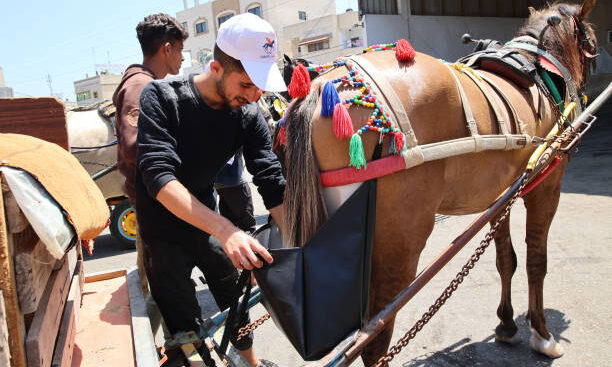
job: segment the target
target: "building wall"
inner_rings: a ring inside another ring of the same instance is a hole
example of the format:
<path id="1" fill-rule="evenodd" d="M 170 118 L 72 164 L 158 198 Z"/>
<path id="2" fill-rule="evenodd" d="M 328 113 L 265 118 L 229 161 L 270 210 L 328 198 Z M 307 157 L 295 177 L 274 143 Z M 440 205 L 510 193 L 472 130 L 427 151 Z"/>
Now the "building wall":
<path id="1" fill-rule="evenodd" d="M 189 34 L 189 38 L 184 42 L 184 51 L 188 52 L 194 62 L 192 67 L 186 69 L 184 73 L 200 72 L 203 66 L 199 62 L 199 50 L 213 50 L 217 32 L 217 16 L 232 11 L 237 14 L 246 12 L 248 8 L 258 4 L 262 7 L 262 17 L 272 25 L 277 34 L 279 49 L 278 55 L 282 56 L 285 44 L 282 29 L 287 26 L 298 23 L 304 23 L 298 16 L 298 11 L 305 11 L 308 19 L 318 18 L 322 16 L 335 14 L 335 0 L 312 1 L 308 2 L 301 0 L 217 0 L 201 4 L 197 4 L 182 11 L 177 12 L 176 17 L 179 22 L 187 22 Z M 198 19 L 206 19 L 208 23 L 208 32 L 197 36 L 195 32 L 195 24 Z"/>
<path id="2" fill-rule="evenodd" d="M 13 90 L 11 87 L 0 86 L 0 98 L 10 98 L 14 97 Z"/>
<path id="3" fill-rule="evenodd" d="M 599 50 L 598 51 L 599 55 L 597 59 L 597 74 L 605 74 L 612 73 L 612 42 L 608 42 L 608 32 L 612 32 L 612 1 L 603 1 L 599 0 L 596 4 L 587 20 L 595 25 L 595 33 L 598 43 Z"/>
<path id="4" fill-rule="evenodd" d="M 524 21 L 519 18 L 462 17 L 442 16 L 410 16 L 407 22 L 402 15 L 386 15 L 366 14 L 365 20 L 367 36 L 366 40 L 368 45 L 394 42 L 401 38 L 407 38 L 417 51 L 436 57 L 452 61 L 468 53 L 473 49 L 473 45 L 462 45 L 461 36 L 465 33 L 469 33 L 475 38 L 487 38 L 508 41 L 515 35 Z"/>
<path id="5" fill-rule="evenodd" d="M 347 56 L 351 54 L 359 53 L 363 50 L 362 46 L 355 47 L 351 47 L 351 38 L 359 38 L 363 44 L 363 27 L 352 27 L 359 23 L 357 11 L 352 11 L 337 15 L 329 15 L 284 27 L 282 32 L 284 41 L 282 48 L 286 54 L 293 58 L 303 58 L 316 63 L 325 63 L 331 61 L 340 56 Z M 313 52 L 308 52 L 308 45 L 297 46 L 301 41 L 308 38 L 325 35 L 330 34 L 329 43 L 329 48 Z"/>
<path id="6" fill-rule="evenodd" d="M 92 77 L 80 80 L 74 82 L 75 96 L 82 92 L 89 92 L 90 98 L 79 100 L 77 96 L 77 106 L 86 106 L 106 100 L 111 99 L 114 92 L 121 81 L 122 75 L 97 75 Z"/>

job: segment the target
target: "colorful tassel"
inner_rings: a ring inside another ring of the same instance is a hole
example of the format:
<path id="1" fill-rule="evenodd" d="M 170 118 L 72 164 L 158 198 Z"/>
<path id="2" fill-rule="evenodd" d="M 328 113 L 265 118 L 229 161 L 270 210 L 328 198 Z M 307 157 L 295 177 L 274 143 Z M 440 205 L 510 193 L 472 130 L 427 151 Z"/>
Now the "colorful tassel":
<path id="1" fill-rule="evenodd" d="M 337 103 L 334 108 L 333 115 L 333 130 L 335 135 L 340 139 L 348 138 L 354 133 L 352 121 L 346 107 L 341 103 Z"/>
<path id="2" fill-rule="evenodd" d="M 311 83 L 310 76 L 307 69 L 300 63 L 296 68 L 295 66 L 292 76 L 291 81 L 288 87 L 288 91 L 289 95 L 293 98 L 302 98 L 307 96 L 310 91 Z"/>
<path id="3" fill-rule="evenodd" d="M 364 154 L 363 146 L 360 134 L 357 133 L 352 136 L 349 149 L 350 161 L 349 166 L 355 167 L 357 169 L 361 169 L 362 167 L 366 168 L 366 162 Z"/>
<path id="4" fill-rule="evenodd" d="M 395 51 L 397 60 L 401 62 L 411 62 L 414 60 L 416 53 L 413 47 L 406 39 L 401 39 L 397 41 Z"/>
<path id="5" fill-rule="evenodd" d="M 328 81 L 324 86 L 322 93 L 322 110 L 321 115 L 325 117 L 332 116 L 335 108 L 336 104 L 340 103 L 340 99 L 336 89 L 332 83 Z"/>
<path id="6" fill-rule="evenodd" d="M 397 153 L 403 151 L 405 144 L 405 137 L 403 133 L 398 131 L 394 133 L 394 140 L 395 144 L 394 147 L 394 151 Z"/>

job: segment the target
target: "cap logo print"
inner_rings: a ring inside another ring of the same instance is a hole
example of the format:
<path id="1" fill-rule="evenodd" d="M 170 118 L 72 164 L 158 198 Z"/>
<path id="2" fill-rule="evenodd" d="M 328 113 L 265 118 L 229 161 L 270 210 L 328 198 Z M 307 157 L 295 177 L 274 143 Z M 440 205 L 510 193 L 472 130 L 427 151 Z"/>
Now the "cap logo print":
<path id="1" fill-rule="evenodd" d="M 274 52 L 275 45 L 275 41 L 270 39 L 269 37 L 266 37 L 266 43 L 262 46 L 264 50 L 268 55 L 272 55 Z"/>

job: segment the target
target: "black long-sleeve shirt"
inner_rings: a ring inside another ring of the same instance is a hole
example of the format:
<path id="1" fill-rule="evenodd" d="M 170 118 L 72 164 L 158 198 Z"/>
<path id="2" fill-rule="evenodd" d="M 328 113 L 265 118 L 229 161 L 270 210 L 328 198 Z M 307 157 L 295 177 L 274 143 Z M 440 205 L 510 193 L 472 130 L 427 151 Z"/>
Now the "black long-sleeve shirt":
<path id="1" fill-rule="evenodd" d="M 167 81 L 153 81 L 146 86 L 141 95 L 138 125 L 138 138 L 137 171 L 135 183 L 137 217 L 140 229 L 145 238 L 153 235 L 171 240 L 196 233 L 197 229 L 175 216 L 155 199 L 160 189 L 168 182 L 175 179 L 181 183 L 197 198 L 209 208 L 214 209 L 213 185 L 215 177 L 242 145 L 247 170 L 253 175 L 253 183 L 257 186 L 267 209 L 282 204 L 285 184 L 277 157 L 271 150 L 272 146 L 267 124 L 255 103 L 248 104 L 238 109 L 215 110 L 206 104 L 197 91 L 192 75 L 186 79 Z"/>

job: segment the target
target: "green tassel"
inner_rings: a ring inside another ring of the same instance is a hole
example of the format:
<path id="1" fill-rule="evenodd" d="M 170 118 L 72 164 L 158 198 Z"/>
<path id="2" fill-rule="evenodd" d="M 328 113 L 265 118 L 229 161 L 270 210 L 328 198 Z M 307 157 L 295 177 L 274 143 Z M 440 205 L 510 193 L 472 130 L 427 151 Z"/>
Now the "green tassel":
<path id="1" fill-rule="evenodd" d="M 361 169 L 362 167 L 366 168 L 366 162 L 364 154 L 363 146 L 360 134 L 356 133 L 352 137 L 350 143 L 349 153 L 350 157 L 350 161 L 349 166 L 353 166 L 357 169 Z"/>

